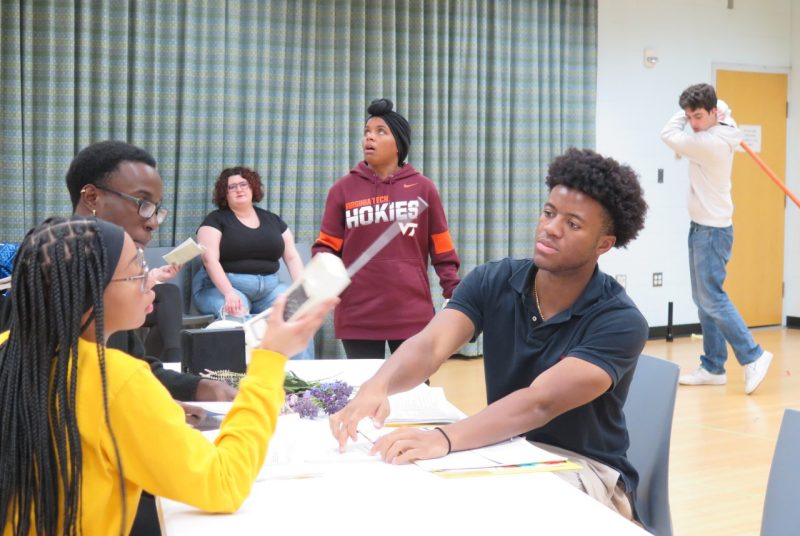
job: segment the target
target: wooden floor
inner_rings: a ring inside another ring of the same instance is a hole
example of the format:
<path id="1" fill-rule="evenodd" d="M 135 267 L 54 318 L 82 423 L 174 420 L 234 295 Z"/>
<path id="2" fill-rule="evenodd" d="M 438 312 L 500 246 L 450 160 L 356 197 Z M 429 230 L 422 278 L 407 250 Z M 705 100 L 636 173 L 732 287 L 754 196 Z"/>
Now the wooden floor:
<path id="1" fill-rule="evenodd" d="M 759 533 L 764 498 L 771 460 L 784 408 L 800 408 L 800 329 L 765 328 L 752 331 L 758 343 L 776 355 L 763 385 L 749 397 L 743 394 L 743 371 L 731 353 L 728 365 L 728 384 L 724 386 L 679 386 L 672 432 L 670 468 L 670 497 L 675 536 L 755 535 Z M 486 406 L 482 359 L 464 360 L 451 359 L 431 380 L 431 384 L 443 386 L 450 400 L 470 415 Z M 671 342 L 649 340 L 644 353 L 673 361 L 687 371 L 696 367 L 702 348 L 702 340 L 686 337 Z"/>

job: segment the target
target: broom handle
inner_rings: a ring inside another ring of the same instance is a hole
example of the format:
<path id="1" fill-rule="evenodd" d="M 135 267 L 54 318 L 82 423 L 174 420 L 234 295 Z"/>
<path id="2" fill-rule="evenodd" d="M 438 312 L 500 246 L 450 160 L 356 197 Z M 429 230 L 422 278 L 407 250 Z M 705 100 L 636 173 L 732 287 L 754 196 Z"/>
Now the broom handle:
<path id="1" fill-rule="evenodd" d="M 743 149 L 749 154 L 762 169 L 789 198 L 800 208 L 800 199 L 793 193 L 789 189 L 756 153 L 749 146 L 746 142 L 741 141 L 740 144 Z"/>

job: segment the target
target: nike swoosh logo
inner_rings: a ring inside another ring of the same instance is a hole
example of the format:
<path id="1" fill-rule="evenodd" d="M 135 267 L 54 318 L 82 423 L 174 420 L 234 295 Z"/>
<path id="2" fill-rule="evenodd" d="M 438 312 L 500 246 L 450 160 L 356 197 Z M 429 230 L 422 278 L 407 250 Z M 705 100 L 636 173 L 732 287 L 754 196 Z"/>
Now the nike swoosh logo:
<path id="1" fill-rule="evenodd" d="M 403 187 L 406 188 L 410 188 L 415 186 L 419 183 L 412 183 L 410 184 L 403 184 Z"/>

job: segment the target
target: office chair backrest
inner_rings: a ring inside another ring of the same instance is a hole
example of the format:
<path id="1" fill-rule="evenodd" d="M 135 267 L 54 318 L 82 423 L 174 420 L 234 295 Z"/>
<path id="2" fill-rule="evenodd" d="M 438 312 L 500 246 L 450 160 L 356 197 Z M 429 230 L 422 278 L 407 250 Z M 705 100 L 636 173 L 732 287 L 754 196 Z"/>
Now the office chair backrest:
<path id="1" fill-rule="evenodd" d="M 174 248 L 167 246 L 153 246 L 144 248 L 144 256 L 150 269 L 157 268 L 165 265 L 166 263 L 162 256 L 172 250 Z"/>
<path id="2" fill-rule="evenodd" d="M 771 466 L 765 499 L 761 530 L 761 536 L 795 535 L 800 534 L 800 495 L 796 487 L 800 481 L 800 466 L 797 462 L 800 449 L 800 411 L 790 409 L 786 409 L 782 421 Z"/>
<path id="3" fill-rule="evenodd" d="M 184 327 L 203 327 L 214 320 L 214 315 L 204 315 L 198 312 L 193 306 L 191 292 L 192 294 L 191 279 L 194 274 L 202 265 L 202 259 L 198 256 L 184 266 L 181 271 L 171 280 L 166 283 L 178 286 L 181 294 Z M 150 268 L 156 268 L 166 264 L 162 256 L 170 251 L 174 248 L 167 246 L 158 246 L 145 248 L 145 257 Z"/>
<path id="4" fill-rule="evenodd" d="M 311 246 L 306 243 L 296 243 L 295 245 L 304 266 L 307 265 L 311 257 Z M 280 267 L 278 272 L 279 280 L 283 283 L 290 285 L 292 284 L 292 280 L 288 270 L 282 258 L 280 260 Z"/>
<path id="5" fill-rule="evenodd" d="M 630 445 L 627 456 L 639 475 L 637 494 L 637 512 L 641 520 L 659 536 L 672 536 L 672 528 L 668 490 L 669 449 L 679 370 L 676 364 L 646 355 L 640 355 L 624 408 L 630 439 Z"/>

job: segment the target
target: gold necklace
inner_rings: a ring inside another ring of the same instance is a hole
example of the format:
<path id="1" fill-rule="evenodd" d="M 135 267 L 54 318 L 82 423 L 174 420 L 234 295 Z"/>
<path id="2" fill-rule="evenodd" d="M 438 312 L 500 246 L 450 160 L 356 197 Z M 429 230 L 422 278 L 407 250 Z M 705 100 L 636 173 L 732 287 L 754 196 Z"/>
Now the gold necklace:
<path id="1" fill-rule="evenodd" d="M 535 301 L 541 320 L 544 321 L 546 320 L 543 313 L 541 306 L 539 302 L 539 299 L 536 287 L 536 283 L 534 280 L 533 290 Z"/>

